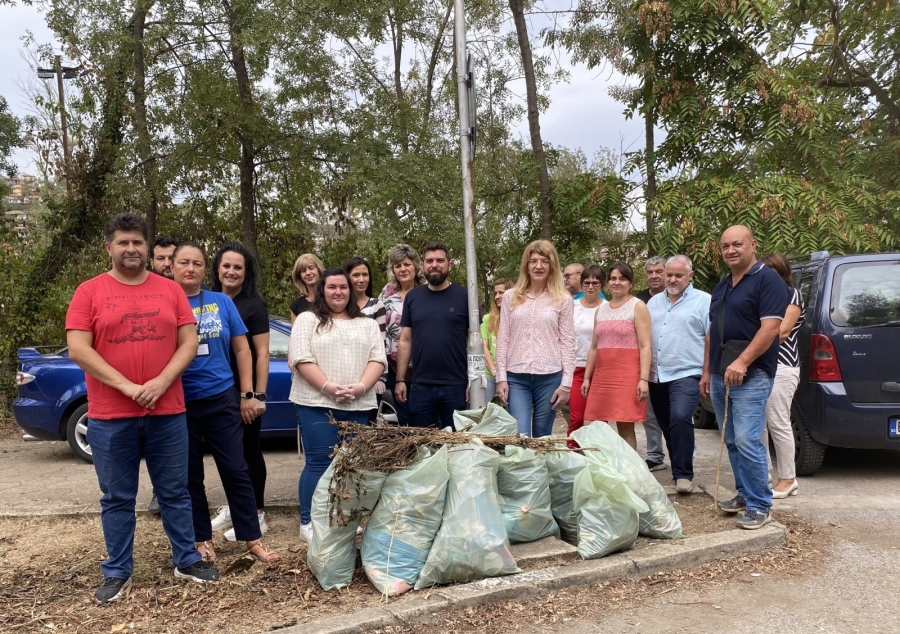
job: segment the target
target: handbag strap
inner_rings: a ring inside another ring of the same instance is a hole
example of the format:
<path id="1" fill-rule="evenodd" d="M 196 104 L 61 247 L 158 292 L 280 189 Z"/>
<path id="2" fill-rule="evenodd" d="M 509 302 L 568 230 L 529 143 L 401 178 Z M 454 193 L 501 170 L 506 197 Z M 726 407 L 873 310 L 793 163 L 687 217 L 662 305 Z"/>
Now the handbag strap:
<path id="1" fill-rule="evenodd" d="M 727 281 L 723 292 L 722 303 L 721 303 L 718 316 L 718 327 L 720 338 L 720 350 L 723 350 L 725 346 L 724 327 L 725 304 L 729 294 Z"/>

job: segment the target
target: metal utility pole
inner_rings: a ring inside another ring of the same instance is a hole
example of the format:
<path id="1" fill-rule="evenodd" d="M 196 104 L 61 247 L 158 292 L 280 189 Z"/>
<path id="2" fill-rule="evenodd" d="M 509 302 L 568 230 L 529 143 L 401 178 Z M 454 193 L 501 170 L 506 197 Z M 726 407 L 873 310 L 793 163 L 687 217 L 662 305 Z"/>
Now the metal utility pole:
<path id="1" fill-rule="evenodd" d="M 71 187 L 69 178 L 71 166 L 71 157 L 68 143 L 67 120 L 63 79 L 70 79 L 78 77 L 82 70 L 82 66 L 74 67 L 61 67 L 61 55 L 54 55 L 54 69 L 37 68 L 37 74 L 39 79 L 49 79 L 56 75 L 60 112 L 62 144 L 64 157 L 64 174 L 66 181 L 67 194 L 71 196 Z"/>
<path id="2" fill-rule="evenodd" d="M 460 142 L 463 192 L 465 248 L 469 313 L 468 364 L 468 375 L 470 391 L 469 407 L 478 408 L 486 406 L 483 345 L 481 341 L 477 265 L 475 249 L 475 216 L 472 165 L 474 150 L 474 112 L 470 98 L 474 90 L 474 77 L 467 64 L 464 0 L 454 0 L 455 28 L 455 45 L 460 125 Z"/>

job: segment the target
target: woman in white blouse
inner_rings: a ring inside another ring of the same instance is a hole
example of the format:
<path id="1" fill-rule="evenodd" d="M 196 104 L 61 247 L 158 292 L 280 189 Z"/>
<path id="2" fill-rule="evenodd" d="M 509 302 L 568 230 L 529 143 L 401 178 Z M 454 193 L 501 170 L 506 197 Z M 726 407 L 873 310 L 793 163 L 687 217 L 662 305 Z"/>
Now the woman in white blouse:
<path id="1" fill-rule="evenodd" d="M 575 368 L 569 404 L 569 419 L 568 434 L 571 438 L 572 433 L 583 426 L 586 399 L 581 393 L 581 387 L 584 377 L 588 354 L 593 335 L 597 310 L 604 301 L 600 291 L 606 280 L 606 274 L 600 265 L 593 264 L 584 269 L 580 276 L 583 297 L 574 301 L 575 357 Z M 577 444 L 570 440 L 570 447 L 576 448 Z"/>
<path id="2" fill-rule="evenodd" d="M 300 538 L 309 543 L 312 535 L 310 510 L 313 493 L 319 480 L 330 464 L 329 456 L 338 441 L 338 429 L 329 422 L 329 413 L 337 420 L 366 424 L 368 411 L 376 407 L 375 385 L 386 368 L 385 348 L 378 323 L 362 314 L 356 301 L 349 276 L 343 269 L 335 267 L 326 270 L 319 280 L 312 308 L 298 316 L 293 325 L 290 343 L 289 357 L 293 373 L 290 400 L 296 404 L 305 455 L 305 465 L 299 480 L 299 494 L 301 517 Z"/>

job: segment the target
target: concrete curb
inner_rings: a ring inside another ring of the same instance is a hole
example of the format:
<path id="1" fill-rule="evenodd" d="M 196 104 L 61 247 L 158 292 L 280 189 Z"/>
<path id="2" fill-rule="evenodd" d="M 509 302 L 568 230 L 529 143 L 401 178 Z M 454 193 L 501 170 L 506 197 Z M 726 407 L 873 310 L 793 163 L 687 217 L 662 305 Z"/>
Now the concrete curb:
<path id="1" fill-rule="evenodd" d="M 754 531 L 734 530 L 671 541 L 662 541 L 639 551 L 616 554 L 597 560 L 575 562 L 564 566 L 539 570 L 414 593 L 380 607 L 363 609 L 352 613 L 276 630 L 281 634 L 360 634 L 390 625 L 404 625 L 417 618 L 446 609 L 463 609 L 509 600 L 522 600 L 567 588 L 595 584 L 622 578 L 647 575 L 663 571 L 696 566 L 718 559 L 725 559 L 782 545 L 785 541 L 785 527 L 776 522 Z"/>

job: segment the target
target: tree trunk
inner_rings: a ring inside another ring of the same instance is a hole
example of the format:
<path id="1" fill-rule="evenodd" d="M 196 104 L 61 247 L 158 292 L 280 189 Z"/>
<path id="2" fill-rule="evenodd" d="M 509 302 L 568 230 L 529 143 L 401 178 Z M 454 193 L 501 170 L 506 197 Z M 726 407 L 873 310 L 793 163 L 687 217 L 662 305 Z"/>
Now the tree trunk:
<path id="1" fill-rule="evenodd" d="M 524 0 L 507 0 L 512 13 L 521 54 L 526 88 L 528 122 L 533 155 L 538 165 L 538 175 L 540 191 L 541 231 L 542 239 L 552 240 L 552 223 L 550 193 L 550 185 L 545 153 L 541 137 L 537 99 L 537 88 L 531 48 L 524 13 Z"/>
<path id="2" fill-rule="evenodd" d="M 652 91 L 652 83 L 649 78 L 645 78 L 644 94 L 645 144 L 646 177 L 645 192 L 645 206 L 646 232 L 648 247 L 648 256 L 656 255 L 654 246 L 656 226 L 656 222 L 653 202 L 656 196 L 656 177 L 655 154 L 654 123 L 655 102 Z"/>
<path id="3" fill-rule="evenodd" d="M 144 0 L 136 4 L 133 23 L 134 80 L 132 89 L 134 102 L 134 126 L 137 137 L 137 148 L 141 164 L 141 171 L 145 192 L 148 197 L 145 214 L 151 241 L 155 237 L 158 211 L 156 160 L 153 152 L 147 117 L 145 74 L 144 36 L 146 16 L 156 0 Z"/>
<path id="4" fill-rule="evenodd" d="M 240 197 L 242 222 L 242 242 L 255 256 L 257 252 L 257 236 L 255 218 L 255 161 L 257 152 L 254 138 L 249 129 L 248 122 L 252 122 L 255 116 L 255 109 L 252 91 L 252 83 L 249 77 L 242 38 L 245 9 L 238 9 L 228 0 L 223 0 L 223 5 L 227 13 L 229 30 L 229 44 L 232 58 L 231 63 L 238 83 L 239 97 L 243 116 L 238 128 L 238 136 L 241 146 L 241 154 L 239 164 Z"/>

